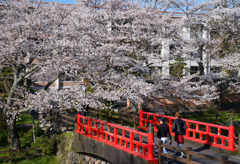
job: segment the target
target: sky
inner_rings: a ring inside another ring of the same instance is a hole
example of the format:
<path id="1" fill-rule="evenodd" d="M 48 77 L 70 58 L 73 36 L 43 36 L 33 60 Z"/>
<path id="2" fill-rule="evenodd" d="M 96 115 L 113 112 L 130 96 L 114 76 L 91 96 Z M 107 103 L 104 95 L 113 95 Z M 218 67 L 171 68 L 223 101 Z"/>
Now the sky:
<path id="1" fill-rule="evenodd" d="M 75 4 L 75 0 L 43 0 L 47 2 L 51 2 L 55 1 L 59 3 L 68 4 Z M 205 0 L 198 0 L 198 2 L 203 2 L 207 0 Z"/>
<path id="2" fill-rule="evenodd" d="M 56 2 L 66 4 L 75 4 L 75 0 L 55 0 Z M 46 2 L 53 2 L 53 0 L 43 0 Z"/>

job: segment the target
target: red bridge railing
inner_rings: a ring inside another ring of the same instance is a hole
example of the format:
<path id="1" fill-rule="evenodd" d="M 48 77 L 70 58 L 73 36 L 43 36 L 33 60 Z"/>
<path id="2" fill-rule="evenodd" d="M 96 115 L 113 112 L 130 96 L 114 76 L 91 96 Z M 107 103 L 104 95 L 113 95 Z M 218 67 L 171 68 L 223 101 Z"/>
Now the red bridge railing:
<path id="1" fill-rule="evenodd" d="M 79 114 L 77 114 L 77 129 L 75 132 L 105 143 L 122 150 L 140 157 L 146 160 L 150 163 L 157 163 L 158 159 L 154 157 L 153 151 L 154 133 L 153 127 L 149 126 L 149 133 L 140 132 L 129 128 L 114 124 L 110 123 L 100 120 L 89 117 L 83 116 Z"/>
<path id="2" fill-rule="evenodd" d="M 188 127 L 186 131 L 185 139 L 200 143 L 205 144 L 223 149 L 228 150 L 233 152 L 234 151 L 238 149 L 234 147 L 234 128 L 233 119 L 230 120 L 230 123 L 228 127 L 224 126 L 207 123 L 185 119 L 183 119 L 186 123 Z M 175 135 L 172 131 L 173 122 L 176 118 L 174 117 L 158 114 L 151 113 L 147 112 L 143 112 L 143 110 L 140 110 L 139 114 L 140 124 L 139 128 L 144 129 L 146 130 L 149 123 L 153 123 L 154 130 L 156 133 L 157 129 L 157 125 L 161 124 L 158 122 L 159 118 L 163 117 L 167 119 L 171 134 L 171 135 Z"/>

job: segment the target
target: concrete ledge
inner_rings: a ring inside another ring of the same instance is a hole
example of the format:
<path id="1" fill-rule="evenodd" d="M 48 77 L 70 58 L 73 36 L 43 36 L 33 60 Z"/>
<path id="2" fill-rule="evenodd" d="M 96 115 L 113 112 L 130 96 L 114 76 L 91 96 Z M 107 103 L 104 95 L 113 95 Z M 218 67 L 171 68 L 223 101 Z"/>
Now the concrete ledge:
<path id="1" fill-rule="evenodd" d="M 184 139 L 184 142 L 189 143 L 189 144 L 198 146 L 203 148 L 204 149 L 209 149 L 215 151 L 219 153 L 221 153 L 229 155 L 233 155 L 233 153 L 231 151 L 223 149 L 216 147 L 206 144 L 204 144 L 196 142 L 190 140 Z M 174 138 L 173 139 L 174 141 Z"/>
<path id="2" fill-rule="evenodd" d="M 149 164 L 149 162 L 139 157 L 122 150 L 116 148 L 104 143 L 98 141 L 80 134 L 79 133 L 75 133 L 74 136 L 73 144 L 75 152 L 80 153 L 85 153 L 94 155 L 102 158 L 111 163 L 116 164 Z"/>

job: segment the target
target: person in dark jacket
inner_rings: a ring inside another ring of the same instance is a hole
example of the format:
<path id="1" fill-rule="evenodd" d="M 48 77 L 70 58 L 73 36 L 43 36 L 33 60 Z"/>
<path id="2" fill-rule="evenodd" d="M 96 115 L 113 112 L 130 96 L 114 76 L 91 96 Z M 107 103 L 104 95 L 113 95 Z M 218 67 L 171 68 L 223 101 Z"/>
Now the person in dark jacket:
<path id="1" fill-rule="evenodd" d="M 156 128 L 158 128 L 157 135 L 158 139 L 159 137 L 162 142 L 163 140 L 163 144 L 166 144 L 168 141 L 168 136 L 169 138 L 169 143 L 171 146 L 172 141 L 170 132 L 169 127 L 165 122 L 165 118 L 161 117 L 163 118 L 160 118 L 160 125 Z M 165 148 L 163 148 L 163 152 L 166 153 L 168 153 Z"/>
<path id="2" fill-rule="evenodd" d="M 187 128 L 187 126 L 185 122 L 185 120 L 184 122 L 181 118 L 181 114 L 178 112 L 177 111 L 175 115 L 176 119 L 173 123 L 173 127 L 172 129 L 174 133 L 175 131 L 175 140 L 177 143 L 177 147 L 182 149 L 182 144 L 184 144 L 184 137 L 183 137 Z M 180 157 L 183 157 L 184 153 L 182 151 Z M 176 155 L 176 152 L 175 153 Z"/>

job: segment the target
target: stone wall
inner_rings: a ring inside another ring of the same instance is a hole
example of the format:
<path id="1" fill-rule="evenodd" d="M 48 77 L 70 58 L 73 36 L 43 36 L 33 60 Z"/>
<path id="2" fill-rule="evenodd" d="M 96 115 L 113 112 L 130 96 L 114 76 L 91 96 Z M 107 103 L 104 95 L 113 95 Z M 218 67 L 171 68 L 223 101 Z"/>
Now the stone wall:
<path id="1" fill-rule="evenodd" d="M 145 158 L 143 158 L 135 154 L 130 153 L 119 148 L 117 148 L 113 146 L 103 142 L 98 141 L 89 137 L 87 137 L 78 133 L 75 133 L 74 136 L 74 145 L 73 145 L 75 152 L 77 152 L 80 154 L 91 154 L 91 157 L 96 156 L 93 158 L 98 157 L 95 162 L 100 159 L 103 159 L 110 162 L 110 163 L 117 164 L 147 164 L 150 162 Z M 83 159 L 83 157 L 80 158 Z M 84 159 L 85 161 L 85 156 Z"/>
<path id="2" fill-rule="evenodd" d="M 74 132 L 65 132 L 63 135 L 61 142 L 59 145 L 57 155 L 57 159 L 59 164 L 112 164 L 104 160 L 99 157 L 93 156 L 93 155 L 77 153 L 73 151 L 73 136 Z"/>
<path id="3" fill-rule="evenodd" d="M 83 154 L 78 154 L 78 161 L 76 161 L 80 164 L 112 164 L 110 163 L 98 158 L 99 157 L 95 157 Z"/>

